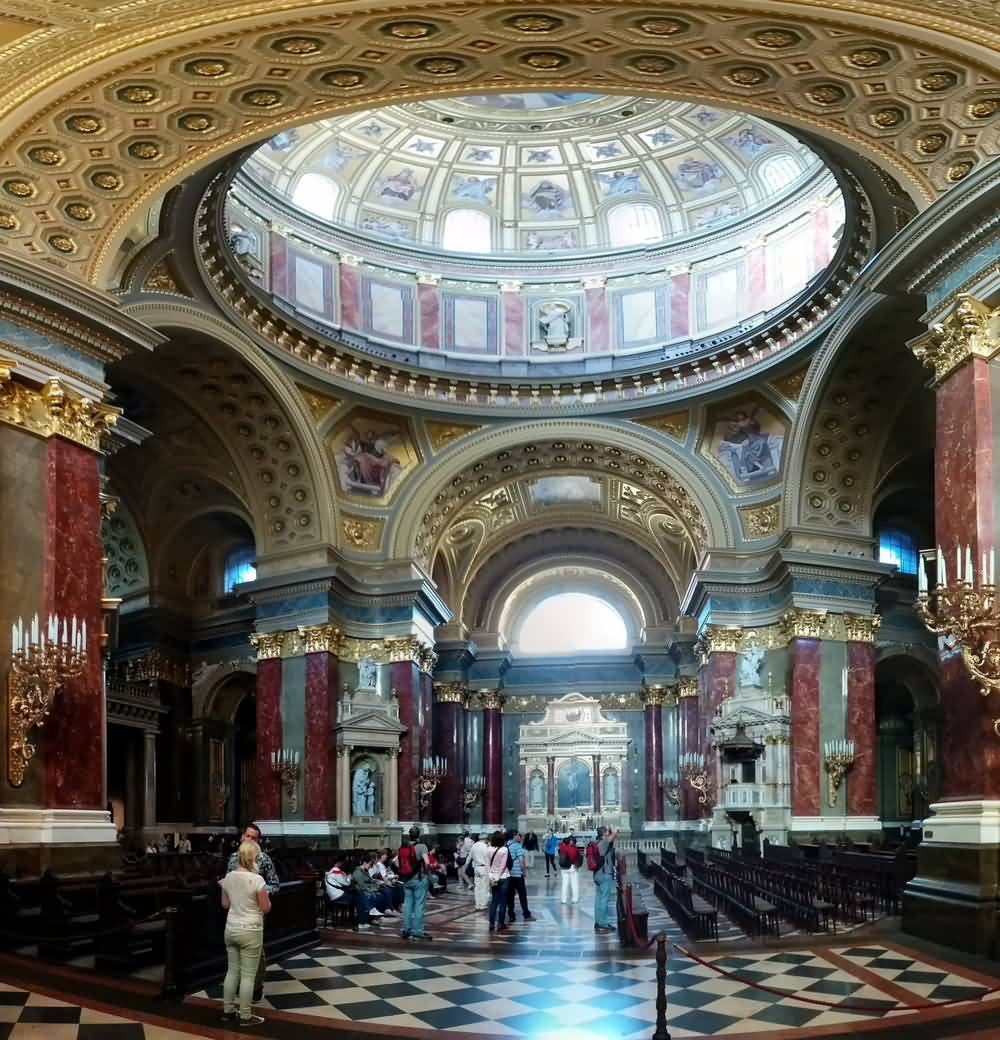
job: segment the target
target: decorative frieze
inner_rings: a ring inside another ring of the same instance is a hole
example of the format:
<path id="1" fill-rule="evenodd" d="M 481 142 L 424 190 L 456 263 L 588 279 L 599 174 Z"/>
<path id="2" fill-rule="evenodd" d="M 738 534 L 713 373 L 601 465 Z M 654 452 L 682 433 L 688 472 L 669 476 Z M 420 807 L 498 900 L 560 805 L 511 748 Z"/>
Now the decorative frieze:
<path id="1" fill-rule="evenodd" d="M 461 681 L 433 683 L 434 702 L 444 704 L 450 703 L 457 704 L 465 704 L 468 697 L 468 691 L 466 683 Z"/>
<path id="2" fill-rule="evenodd" d="M 843 619 L 846 641 L 851 642 L 874 643 L 882 620 L 881 615 L 856 615 L 844 614 Z"/>
<path id="3" fill-rule="evenodd" d="M 259 633 L 255 632 L 249 634 L 249 641 L 256 651 L 257 661 L 281 658 L 285 641 L 285 632 Z"/>
<path id="4" fill-rule="evenodd" d="M 303 645 L 303 652 L 307 654 L 325 652 L 337 655 L 341 639 L 340 629 L 330 624 L 309 627 L 299 627 L 297 631 Z"/>
<path id="5" fill-rule="evenodd" d="M 781 505 L 780 500 L 767 503 L 738 509 L 743 529 L 745 540 L 757 540 L 773 536 L 779 533 L 781 526 Z"/>
<path id="6" fill-rule="evenodd" d="M 598 699 L 602 711 L 644 711 L 645 703 L 642 693 L 632 693 L 613 693 L 601 695 Z M 668 689 L 663 703 L 667 705 L 677 703 L 673 691 Z"/>
<path id="7" fill-rule="evenodd" d="M 992 308 L 969 294 L 959 294 L 956 307 L 944 321 L 931 327 L 929 332 L 911 341 L 908 345 L 918 360 L 933 370 L 935 382 L 940 383 L 956 369 L 972 357 L 979 357 L 989 360 L 1000 354 L 1000 308 Z"/>
<path id="8" fill-rule="evenodd" d="M 743 629 L 738 626 L 731 626 L 709 625 L 703 631 L 692 647 L 695 653 L 705 663 L 710 655 L 714 653 L 734 653 L 739 651 L 743 635 Z"/>
<path id="9" fill-rule="evenodd" d="M 361 639 L 345 635 L 336 626 L 326 624 L 299 628 L 293 631 L 266 633 L 251 633 L 249 637 L 252 644 L 257 650 L 257 660 L 280 657 L 292 658 L 315 652 L 329 652 L 341 660 L 356 663 L 369 657 L 377 664 L 389 664 L 409 661 L 418 665 L 421 671 L 430 675 L 438 659 L 432 649 L 414 636 L 379 639 Z"/>
<path id="10" fill-rule="evenodd" d="M 657 684 L 644 687 L 641 694 L 641 699 L 644 706 L 649 707 L 661 707 L 669 703 L 674 702 L 675 695 L 673 690 L 663 685 Z"/>
<path id="11" fill-rule="evenodd" d="M 678 699 L 696 698 L 699 696 L 699 681 L 697 677 L 682 676 L 678 679 L 677 686 L 677 695 Z"/>
<path id="12" fill-rule="evenodd" d="M 107 681 L 127 684 L 148 683 L 158 681 L 163 681 L 179 687 L 191 686 L 192 678 L 190 663 L 187 659 L 173 657 L 159 650 L 155 649 L 143 655 L 126 659 L 120 659 L 110 663 L 107 669 Z"/>
<path id="13" fill-rule="evenodd" d="M 798 609 L 792 609 L 784 614 L 781 622 L 788 639 L 806 638 L 811 639 L 823 639 L 826 633 L 828 616 L 826 611 L 810 611 Z"/>

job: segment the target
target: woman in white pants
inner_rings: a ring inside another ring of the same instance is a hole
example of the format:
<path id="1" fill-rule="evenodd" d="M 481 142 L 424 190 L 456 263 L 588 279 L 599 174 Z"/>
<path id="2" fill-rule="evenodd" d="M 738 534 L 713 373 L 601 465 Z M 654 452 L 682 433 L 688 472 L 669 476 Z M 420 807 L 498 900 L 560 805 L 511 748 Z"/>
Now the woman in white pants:
<path id="1" fill-rule="evenodd" d="M 480 836 L 473 845 L 470 853 L 470 857 L 474 870 L 473 882 L 474 886 L 474 904 L 476 910 L 489 910 L 491 895 L 491 889 L 487 866 L 489 857 L 492 850 L 485 838 Z"/>
<path id="2" fill-rule="evenodd" d="M 582 857 L 574 838 L 570 836 L 562 840 L 558 848 L 557 861 L 559 866 L 561 882 L 561 904 L 571 903 L 575 904 L 579 902 L 579 872 L 582 861 Z"/>

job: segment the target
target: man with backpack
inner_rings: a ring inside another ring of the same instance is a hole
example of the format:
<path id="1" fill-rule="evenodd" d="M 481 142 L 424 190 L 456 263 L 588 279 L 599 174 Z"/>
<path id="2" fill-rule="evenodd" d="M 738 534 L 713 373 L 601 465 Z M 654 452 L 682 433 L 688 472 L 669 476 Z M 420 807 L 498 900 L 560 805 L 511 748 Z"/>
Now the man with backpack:
<path id="1" fill-rule="evenodd" d="M 417 940 L 429 940 L 434 938 L 424 932 L 424 920 L 429 882 L 427 866 L 428 852 L 427 845 L 419 841 L 420 829 L 412 826 L 409 831 L 409 841 L 404 841 L 398 853 L 399 877 L 403 881 L 404 891 L 403 917 L 401 937 Z"/>
<path id="2" fill-rule="evenodd" d="M 527 859 L 520 832 L 512 832 L 508 831 L 506 843 L 509 855 L 509 880 L 507 890 L 507 920 L 515 921 L 515 898 L 519 898 L 521 907 L 523 920 L 528 921 L 535 920 L 528 907 L 526 885 Z"/>
<path id="3" fill-rule="evenodd" d="M 579 871 L 582 861 L 582 857 L 574 835 L 570 834 L 561 841 L 558 846 L 558 863 L 561 880 L 561 903 L 565 904 L 570 903 L 575 904 L 579 902 Z"/>
<path id="4" fill-rule="evenodd" d="M 586 849 L 587 866 L 592 872 L 596 887 L 594 916 L 595 920 L 594 930 L 600 933 L 614 932 L 616 928 L 612 923 L 612 911 L 615 883 L 616 855 L 613 845 L 618 831 L 600 825 L 597 829 L 597 840 L 590 843 Z"/>

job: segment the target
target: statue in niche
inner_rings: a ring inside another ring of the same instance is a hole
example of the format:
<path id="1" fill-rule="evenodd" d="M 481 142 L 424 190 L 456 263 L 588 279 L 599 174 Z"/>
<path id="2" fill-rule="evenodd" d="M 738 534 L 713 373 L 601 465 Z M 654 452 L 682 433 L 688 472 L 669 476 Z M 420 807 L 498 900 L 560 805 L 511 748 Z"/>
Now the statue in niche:
<path id="1" fill-rule="evenodd" d="M 359 688 L 364 689 L 375 689 L 377 686 L 377 665 L 373 658 L 369 657 L 361 658 L 358 667 L 358 674 Z"/>
<path id="2" fill-rule="evenodd" d="M 603 780 L 603 802 L 605 806 L 617 806 L 619 803 L 619 780 L 617 772 L 610 770 L 605 773 Z"/>
<path id="3" fill-rule="evenodd" d="M 353 816 L 367 817 L 374 816 L 376 812 L 376 774 L 373 764 L 369 761 L 364 761 L 358 765 L 354 772 L 352 784 L 352 812 Z"/>
<path id="4" fill-rule="evenodd" d="M 542 808 L 545 803 L 545 781 L 543 777 L 540 773 L 536 772 L 531 775 L 529 783 L 529 804 L 531 808 Z"/>
<path id="5" fill-rule="evenodd" d="M 564 350 L 570 348 L 572 333 L 573 309 L 571 305 L 564 301 L 558 300 L 543 304 L 539 311 L 538 320 L 540 335 L 548 350 Z"/>
<path id="6" fill-rule="evenodd" d="M 577 759 L 572 759 L 561 766 L 559 771 L 558 788 L 559 808 L 575 808 L 591 804 L 591 780 L 590 771 L 584 762 Z"/>
<path id="7" fill-rule="evenodd" d="M 760 674 L 765 655 L 764 648 L 756 647 L 739 657 L 738 684 L 739 688 L 761 688 L 762 684 Z"/>

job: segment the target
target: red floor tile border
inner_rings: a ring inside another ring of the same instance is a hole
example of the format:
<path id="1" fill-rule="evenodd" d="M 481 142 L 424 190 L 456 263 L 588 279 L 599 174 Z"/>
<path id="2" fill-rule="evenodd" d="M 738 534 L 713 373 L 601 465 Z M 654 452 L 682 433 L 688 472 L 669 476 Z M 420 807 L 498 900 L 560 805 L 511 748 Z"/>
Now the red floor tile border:
<path id="1" fill-rule="evenodd" d="M 829 950 L 819 950 L 813 955 L 827 961 L 846 973 L 855 977 L 907 1007 L 914 1008 L 929 1002 L 918 995 L 871 971 Z"/>
<path id="2" fill-rule="evenodd" d="M 1000 990 L 1000 977 L 983 975 L 975 971 L 934 957 L 906 946 L 898 942 L 885 941 L 878 944 L 891 951 L 921 962 L 952 974 L 959 975 L 991 990 Z"/>

